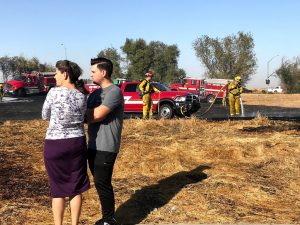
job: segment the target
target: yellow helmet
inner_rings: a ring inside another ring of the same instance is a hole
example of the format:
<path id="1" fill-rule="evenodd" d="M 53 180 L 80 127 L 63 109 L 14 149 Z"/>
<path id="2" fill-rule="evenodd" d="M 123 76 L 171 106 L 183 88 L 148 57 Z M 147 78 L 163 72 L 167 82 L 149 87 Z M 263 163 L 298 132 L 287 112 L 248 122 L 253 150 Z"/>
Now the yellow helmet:
<path id="1" fill-rule="evenodd" d="M 235 81 L 241 81 L 241 77 L 240 76 L 236 76 L 235 79 Z"/>

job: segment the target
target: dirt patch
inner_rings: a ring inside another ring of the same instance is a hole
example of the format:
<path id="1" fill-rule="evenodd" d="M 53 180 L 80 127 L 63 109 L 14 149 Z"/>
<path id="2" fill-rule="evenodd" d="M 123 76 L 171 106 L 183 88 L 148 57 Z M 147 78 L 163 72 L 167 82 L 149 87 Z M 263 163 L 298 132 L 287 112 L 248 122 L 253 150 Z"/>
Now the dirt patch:
<path id="1" fill-rule="evenodd" d="M 138 119 L 125 120 L 121 150 L 116 163 L 114 176 L 117 216 L 122 223 L 130 223 L 300 223 L 300 158 L 300 140 L 299 123 L 274 121 L 262 117 L 249 121 L 234 121 L 210 122 L 194 118 L 187 120 L 171 120 L 145 121 Z M 47 122 L 35 120 L 33 121 L 7 121 L 0 124 L 0 160 L 1 164 L 0 177 L 0 224 L 52 224 L 48 183 L 43 160 L 43 143 Z M 84 194 L 83 212 L 81 218 L 81 224 L 91 224 L 100 218 L 100 208 L 93 182 L 92 188 Z M 65 220 L 70 223 L 68 209 Z"/>

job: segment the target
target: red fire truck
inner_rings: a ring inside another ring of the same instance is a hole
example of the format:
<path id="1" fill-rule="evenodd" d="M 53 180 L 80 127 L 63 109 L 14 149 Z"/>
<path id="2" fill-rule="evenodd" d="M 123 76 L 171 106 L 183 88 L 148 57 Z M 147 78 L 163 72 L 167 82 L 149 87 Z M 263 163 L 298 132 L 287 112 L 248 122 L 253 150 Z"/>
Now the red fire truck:
<path id="1" fill-rule="evenodd" d="M 152 93 L 151 97 L 153 101 L 153 113 L 157 113 L 159 118 L 164 118 L 168 119 L 174 116 L 179 116 L 190 115 L 198 111 L 200 107 L 200 103 L 198 98 L 195 94 L 187 92 L 177 91 L 173 91 L 168 88 L 162 84 L 158 83 L 154 83 L 152 84 L 161 91 L 158 93 Z M 121 84 L 121 89 L 123 93 L 125 102 L 124 101 L 124 112 L 133 112 L 142 113 L 143 104 L 139 92 L 138 86 L 141 82 L 125 82 Z"/>
<path id="2" fill-rule="evenodd" d="M 89 92 L 90 93 L 91 93 L 97 89 L 101 88 L 97 84 L 95 84 L 90 80 L 86 80 L 85 83 L 86 81 L 85 87 Z M 126 82 L 126 79 L 124 78 L 115 78 L 117 79 L 113 79 L 113 83 L 120 87 L 121 87 L 122 83 Z"/>
<path id="3" fill-rule="evenodd" d="M 96 90 L 100 88 L 100 86 L 95 84 L 91 82 L 90 82 L 86 84 L 85 85 L 85 89 L 88 90 L 89 94 L 90 94 Z"/>
<path id="4" fill-rule="evenodd" d="M 21 97 L 25 96 L 26 94 L 30 94 L 47 93 L 52 87 L 56 86 L 56 81 L 54 77 L 55 76 L 55 72 L 33 72 L 29 74 L 28 73 L 24 73 L 8 81 L 7 82 L 4 87 L 4 91 L 6 94 L 10 94 Z"/>
<path id="5" fill-rule="evenodd" d="M 198 96 L 194 94 L 187 91 L 173 91 L 168 88 L 162 84 L 158 83 L 152 83 L 156 88 L 160 90 L 160 93 L 154 93 L 151 95 L 153 102 L 153 113 L 158 114 L 158 117 L 161 118 L 169 119 L 175 116 L 181 117 L 184 116 L 189 116 L 194 113 L 198 111 L 200 107 L 200 102 Z M 116 85 L 118 85 L 123 93 L 124 97 L 124 113 L 135 113 L 142 114 L 143 103 L 139 93 L 138 85 L 141 83 L 136 81 L 132 82 L 128 82 L 124 81 Z M 86 84 L 86 89 L 93 92 L 99 88 L 99 86 L 92 84 Z"/>
<path id="6" fill-rule="evenodd" d="M 203 79 L 187 77 L 188 78 L 184 78 L 183 83 L 174 83 L 170 85 L 171 90 L 184 91 L 188 91 L 196 94 L 200 96 L 201 101 L 203 99 L 210 103 L 215 100 L 215 96 L 217 99 L 221 99 L 227 96 L 228 90 L 228 85 L 231 80 L 225 79 Z"/>

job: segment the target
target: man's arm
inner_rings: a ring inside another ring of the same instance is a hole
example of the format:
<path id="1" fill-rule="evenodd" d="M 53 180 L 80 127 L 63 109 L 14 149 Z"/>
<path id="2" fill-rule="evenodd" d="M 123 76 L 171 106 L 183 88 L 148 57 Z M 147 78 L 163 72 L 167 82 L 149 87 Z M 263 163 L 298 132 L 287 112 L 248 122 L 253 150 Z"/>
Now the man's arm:
<path id="1" fill-rule="evenodd" d="M 86 121 L 88 124 L 98 122 L 103 121 L 111 111 L 112 110 L 108 107 L 104 105 L 101 105 L 97 107 L 92 109 L 87 109 L 86 116 Z"/>

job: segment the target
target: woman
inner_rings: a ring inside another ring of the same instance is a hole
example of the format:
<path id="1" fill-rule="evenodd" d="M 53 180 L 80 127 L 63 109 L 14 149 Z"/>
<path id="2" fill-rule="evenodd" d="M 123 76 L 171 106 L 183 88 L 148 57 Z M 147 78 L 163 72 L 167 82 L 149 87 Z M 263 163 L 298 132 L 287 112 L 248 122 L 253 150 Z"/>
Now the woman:
<path id="1" fill-rule="evenodd" d="M 72 225 L 78 224 L 82 203 L 82 193 L 89 189 L 90 185 L 87 173 L 87 151 L 85 134 L 84 129 L 84 114 L 86 109 L 87 91 L 84 87 L 83 81 L 78 79 L 82 72 L 81 68 L 76 63 L 66 60 L 61 60 L 56 63 L 56 72 L 55 76 L 57 87 L 52 88 L 48 93 L 42 109 L 42 119 L 50 119 L 49 126 L 47 130 L 44 148 L 44 158 L 50 186 L 50 194 L 52 198 L 52 207 L 55 225 L 61 225 L 63 220 L 65 205 L 65 200 L 68 196 L 70 202 Z"/>

